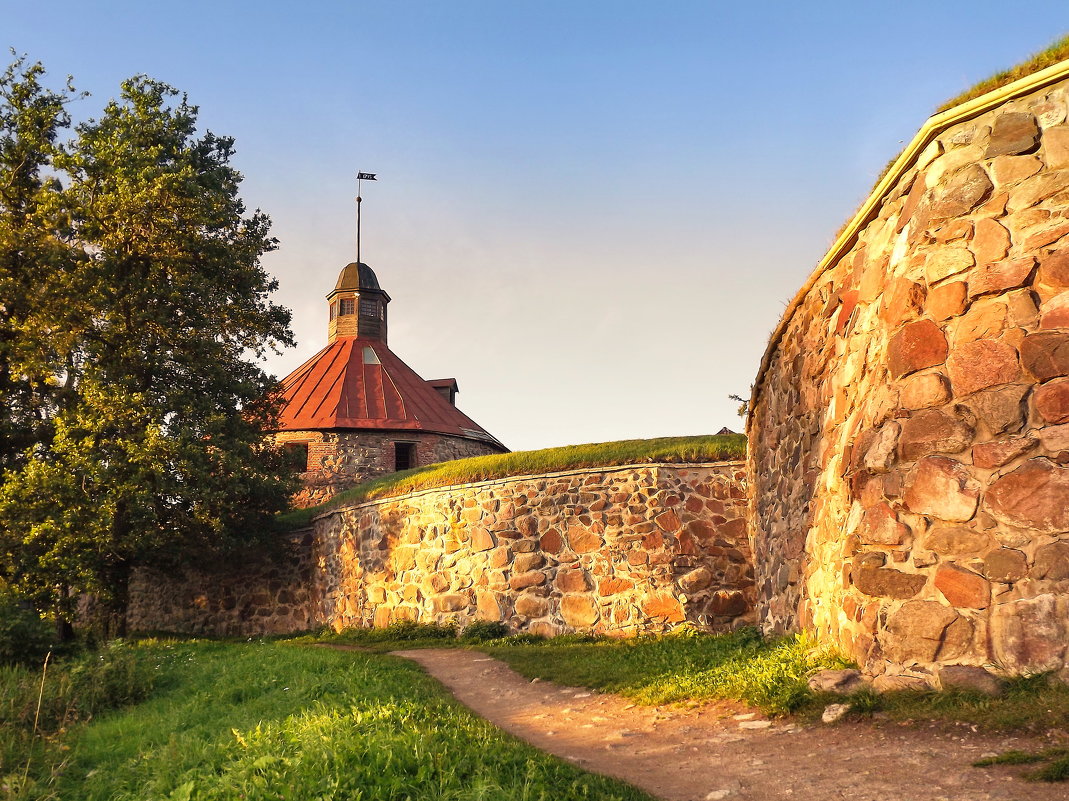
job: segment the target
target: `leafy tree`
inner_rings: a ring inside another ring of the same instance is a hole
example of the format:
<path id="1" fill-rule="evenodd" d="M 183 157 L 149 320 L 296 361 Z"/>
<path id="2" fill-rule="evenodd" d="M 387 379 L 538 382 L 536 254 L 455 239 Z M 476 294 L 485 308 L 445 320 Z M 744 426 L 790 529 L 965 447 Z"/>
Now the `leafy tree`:
<path id="1" fill-rule="evenodd" d="M 69 618 L 72 593 L 91 592 L 103 600 L 120 623 L 132 569 L 143 565 L 169 567 L 190 560 L 212 558 L 270 528 L 270 517 L 285 506 L 293 476 L 284 457 L 264 443 L 278 412 L 271 397 L 273 382 L 251 359 L 292 341 L 288 311 L 268 300 L 276 285 L 258 261 L 273 246 L 267 217 L 258 211 L 248 215 L 237 193 L 241 176 L 230 164 L 234 140 L 197 131 L 197 109 L 168 85 L 138 76 L 122 84 L 121 98 L 108 104 L 100 118 L 77 126 L 73 140 L 52 154 L 52 165 L 64 178 L 64 187 L 54 187 L 54 237 L 72 251 L 73 269 L 49 274 L 53 293 L 65 302 L 45 311 L 52 318 L 42 331 L 66 326 L 63 353 L 54 360 L 47 435 L 38 438 L 17 467 L 6 471 L 0 490 L 0 571 L 17 590 Z"/>

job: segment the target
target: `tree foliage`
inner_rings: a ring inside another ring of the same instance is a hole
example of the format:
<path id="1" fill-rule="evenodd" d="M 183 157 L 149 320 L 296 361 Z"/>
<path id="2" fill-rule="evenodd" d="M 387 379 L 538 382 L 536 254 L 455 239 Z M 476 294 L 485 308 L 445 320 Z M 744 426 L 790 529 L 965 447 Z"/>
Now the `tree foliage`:
<path id="1" fill-rule="evenodd" d="M 5 316 L 0 321 L 0 389 L 5 403 L 5 445 L 0 454 L 0 576 L 24 595 L 69 617 L 72 596 L 89 591 L 122 610 L 131 570 L 139 565 L 172 566 L 194 559 L 213 558 L 270 526 L 268 518 L 285 505 L 292 480 L 285 459 L 264 443 L 274 421 L 273 382 L 254 361 L 269 349 L 292 343 L 288 312 L 268 299 L 276 284 L 258 262 L 274 245 L 264 213 L 247 213 L 238 194 L 241 176 L 231 165 L 233 139 L 197 131 L 198 110 L 173 88 L 142 76 L 128 80 L 99 117 L 71 128 L 66 106 L 74 91 L 54 92 L 41 85 L 42 68 L 19 61 L 0 80 L 0 182 L 16 188 L 0 199 L 0 277 Z"/>

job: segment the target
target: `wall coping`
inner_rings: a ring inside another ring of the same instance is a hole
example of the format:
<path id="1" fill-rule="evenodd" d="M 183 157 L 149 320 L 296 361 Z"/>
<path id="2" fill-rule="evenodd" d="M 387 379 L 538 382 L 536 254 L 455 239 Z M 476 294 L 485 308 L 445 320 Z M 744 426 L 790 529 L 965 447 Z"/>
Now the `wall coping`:
<path id="1" fill-rule="evenodd" d="M 728 467 L 737 468 L 745 468 L 745 460 L 731 460 L 712 462 L 649 462 L 581 468 L 549 473 L 523 474 L 460 484 L 445 485 L 416 490 L 400 495 L 377 498 L 340 506 L 312 517 L 312 523 L 349 510 L 376 506 L 437 492 L 498 486 L 524 481 L 559 478 L 596 472 L 603 473 L 615 473 L 630 470 L 649 468 L 671 468 L 675 469 Z"/>
<path id="2" fill-rule="evenodd" d="M 1069 77 L 1069 59 L 1051 66 L 929 117 L 871 192 L 788 305 L 765 350 L 756 376 L 746 421 L 746 433 L 749 434 L 757 404 L 763 388 L 765 373 L 793 315 L 822 275 L 842 257 L 856 241 L 861 229 L 877 217 L 879 205 L 925 148 L 940 134 L 950 127 L 986 112 L 1022 95 L 1031 93 Z"/>

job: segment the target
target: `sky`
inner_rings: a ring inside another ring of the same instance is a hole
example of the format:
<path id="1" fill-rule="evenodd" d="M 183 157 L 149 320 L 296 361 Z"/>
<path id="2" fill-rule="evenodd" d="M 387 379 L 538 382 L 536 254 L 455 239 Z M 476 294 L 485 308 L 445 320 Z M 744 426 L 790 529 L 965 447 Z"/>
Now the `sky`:
<path id="1" fill-rule="evenodd" d="M 273 300 L 291 309 L 298 346 L 268 360 L 265 368 L 281 378 L 326 344 L 326 294 L 355 252 L 355 173 L 377 173 L 379 181 L 364 184 L 362 255 L 391 297 L 389 347 L 424 378 L 458 378 L 458 406 L 512 449 L 743 429 L 732 394 L 747 396 L 770 332 L 841 226 L 862 202 L 880 172 L 940 103 L 1069 33 L 1069 2 L 914 2 L 649 2 L 577 0 L 186 1 L 180 2 L 0 2 L 0 44 L 41 63 L 58 83 L 68 74 L 92 96 L 76 103 L 75 116 L 93 117 L 131 74 L 146 74 L 187 92 L 204 129 L 235 137 L 244 202 L 269 214 L 280 246 L 262 262 L 280 283 Z"/>

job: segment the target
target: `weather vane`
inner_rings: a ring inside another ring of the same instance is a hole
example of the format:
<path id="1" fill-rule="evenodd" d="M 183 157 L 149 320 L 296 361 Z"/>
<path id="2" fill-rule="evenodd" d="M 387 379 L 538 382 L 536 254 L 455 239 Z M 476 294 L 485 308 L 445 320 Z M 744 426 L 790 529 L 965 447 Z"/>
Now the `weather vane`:
<path id="1" fill-rule="evenodd" d="M 358 171 L 357 177 L 358 181 L 358 193 L 356 198 L 357 208 L 357 226 L 356 235 L 357 263 L 360 264 L 361 238 L 361 205 L 362 201 L 361 192 L 361 185 L 363 180 L 369 180 L 373 181 L 377 180 L 376 174 L 361 172 Z"/>

